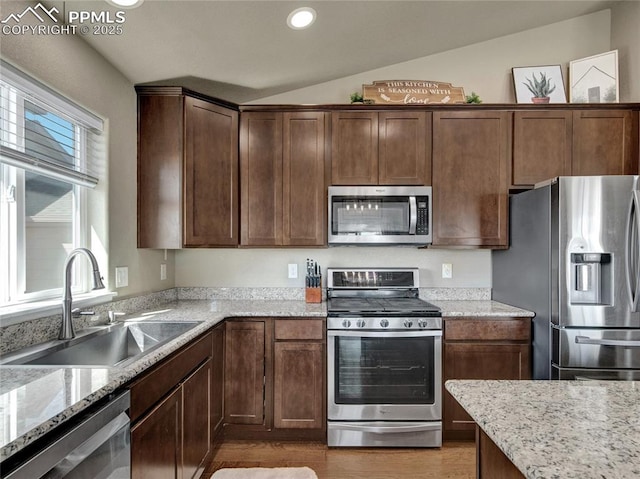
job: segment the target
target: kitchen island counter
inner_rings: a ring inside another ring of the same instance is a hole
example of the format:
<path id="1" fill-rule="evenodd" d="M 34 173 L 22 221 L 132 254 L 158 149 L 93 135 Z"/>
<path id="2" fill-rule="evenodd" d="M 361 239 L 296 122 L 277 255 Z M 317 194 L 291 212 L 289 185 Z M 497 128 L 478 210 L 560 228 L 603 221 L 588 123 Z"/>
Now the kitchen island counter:
<path id="1" fill-rule="evenodd" d="M 570 479 L 602 478 L 611 479 L 640 477 L 640 383 L 617 381 L 507 381 L 451 380 L 446 382 L 446 388 L 470 415 L 479 427 L 526 478 L 555 478 Z"/>

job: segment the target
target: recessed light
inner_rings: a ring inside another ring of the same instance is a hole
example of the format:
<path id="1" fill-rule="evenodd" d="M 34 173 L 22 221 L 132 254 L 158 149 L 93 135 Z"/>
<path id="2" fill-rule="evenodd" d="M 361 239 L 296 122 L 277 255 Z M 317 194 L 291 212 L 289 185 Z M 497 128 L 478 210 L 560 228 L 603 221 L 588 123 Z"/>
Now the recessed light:
<path id="1" fill-rule="evenodd" d="M 135 8 L 141 5 L 144 1 L 145 0 L 107 0 L 107 2 L 117 7 L 126 8 Z"/>
<path id="2" fill-rule="evenodd" d="M 293 10 L 288 16 L 287 21 L 287 25 L 291 28 L 295 30 L 303 29 L 308 27 L 313 24 L 316 18 L 316 12 L 313 8 L 307 7 L 303 7 Z"/>

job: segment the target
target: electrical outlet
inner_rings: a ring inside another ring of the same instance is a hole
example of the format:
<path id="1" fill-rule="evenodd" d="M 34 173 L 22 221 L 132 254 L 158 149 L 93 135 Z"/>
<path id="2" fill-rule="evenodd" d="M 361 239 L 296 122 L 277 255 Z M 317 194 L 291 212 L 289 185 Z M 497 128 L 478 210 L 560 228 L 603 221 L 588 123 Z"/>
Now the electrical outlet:
<path id="1" fill-rule="evenodd" d="M 125 267 L 115 267 L 115 287 L 117 288 L 128 287 L 128 267 L 124 266 Z"/>
<path id="2" fill-rule="evenodd" d="M 162 263 L 160 266 L 160 280 L 165 280 L 167 279 L 167 275 L 166 264 Z"/>
<path id="3" fill-rule="evenodd" d="M 290 279 L 294 279 L 298 278 L 298 265 L 294 263 L 292 264 L 288 264 L 288 278 Z"/>
<path id="4" fill-rule="evenodd" d="M 451 279 L 452 277 L 452 264 L 450 263 L 443 263 L 442 266 L 442 278 Z"/>

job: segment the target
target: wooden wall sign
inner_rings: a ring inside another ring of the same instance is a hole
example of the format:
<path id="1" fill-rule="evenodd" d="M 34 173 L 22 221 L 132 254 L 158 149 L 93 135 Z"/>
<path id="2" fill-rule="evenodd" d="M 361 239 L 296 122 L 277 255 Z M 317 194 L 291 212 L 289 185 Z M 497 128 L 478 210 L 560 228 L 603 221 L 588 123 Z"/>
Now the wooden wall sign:
<path id="1" fill-rule="evenodd" d="M 454 87 L 449 83 L 430 81 L 400 80 L 389 80 L 385 81 L 375 81 L 370 85 L 363 85 L 363 99 L 372 101 L 379 104 L 427 104 L 438 103 L 442 104 L 451 103 L 465 103 L 465 95 L 462 87 Z"/>

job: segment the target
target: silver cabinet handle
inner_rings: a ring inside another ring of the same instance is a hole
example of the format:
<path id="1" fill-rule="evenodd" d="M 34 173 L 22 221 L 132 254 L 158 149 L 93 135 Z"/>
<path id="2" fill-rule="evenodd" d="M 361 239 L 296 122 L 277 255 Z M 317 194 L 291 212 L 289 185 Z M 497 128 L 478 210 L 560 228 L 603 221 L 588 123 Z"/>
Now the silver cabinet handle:
<path id="1" fill-rule="evenodd" d="M 627 340 L 605 339 L 595 339 L 585 336 L 575 336 L 575 343 L 580 344 L 594 345 L 615 346 L 640 347 L 640 340 Z"/>
<path id="2" fill-rule="evenodd" d="M 410 217 L 409 234 L 414 236 L 416 233 L 417 219 L 417 204 L 415 196 L 409 196 L 410 213 Z"/>

